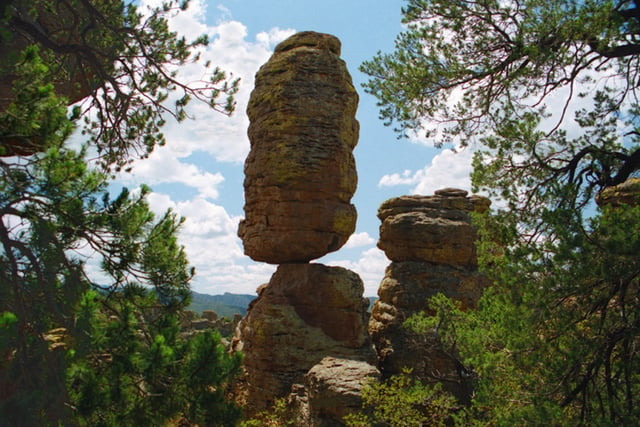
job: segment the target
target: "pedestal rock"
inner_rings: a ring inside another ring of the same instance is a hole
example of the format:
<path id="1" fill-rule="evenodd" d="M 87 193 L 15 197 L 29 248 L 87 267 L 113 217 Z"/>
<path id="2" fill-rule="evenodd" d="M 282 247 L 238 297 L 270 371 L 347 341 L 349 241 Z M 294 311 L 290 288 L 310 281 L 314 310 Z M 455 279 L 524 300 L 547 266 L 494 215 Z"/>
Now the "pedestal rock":
<path id="1" fill-rule="evenodd" d="M 247 314 L 238 327 L 233 345 L 234 349 L 244 352 L 244 365 L 246 373 L 247 410 L 251 413 L 266 408 L 277 398 L 288 396 L 293 384 L 303 384 L 305 373 L 327 356 L 374 363 L 375 357 L 367 329 L 369 316 L 367 312 L 368 300 L 362 297 L 364 286 L 359 276 L 355 273 L 340 267 L 330 267 L 319 264 L 284 264 L 279 266 L 268 284 L 260 288 L 258 298 L 251 303 Z"/>
<path id="2" fill-rule="evenodd" d="M 251 148 L 245 163 L 245 218 L 240 224 L 238 233 L 244 243 L 244 252 L 254 260 L 275 264 L 307 262 L 339 249 L 354 231 L 356 220 L 356 209 L 350 202 L 357 186 L 357 176 L 352 152 L 358 141 L 359 125 L 355 118 L 358 96 L 344 62 L 340 58 L 340 41 L 331 35 L 312 32 L 302 32 L 292 36 L 278 45 L 272 57 L 257 72 L 255 85 L 247 110 L 250 121 L 248 132 Z"/>

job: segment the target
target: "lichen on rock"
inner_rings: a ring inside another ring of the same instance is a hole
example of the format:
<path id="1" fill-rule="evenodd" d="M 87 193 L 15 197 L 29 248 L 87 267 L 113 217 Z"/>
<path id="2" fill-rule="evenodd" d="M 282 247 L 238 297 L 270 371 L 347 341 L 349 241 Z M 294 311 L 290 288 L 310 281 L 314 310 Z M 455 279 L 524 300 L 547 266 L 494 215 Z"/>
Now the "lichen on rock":
<path id="1" fill-rule="evenodd" d="M 248 133 L 252 147 L 245 163 L 245 218 L 240 224 L 238 233 L 243 242 L 245 253 L 254 260 L 276 264 L 310 261 L 342 247 L 354 230 L 357 216 L 355 208 L 350 202 L 357 185 L 355 162 L 352 152 L 358 141 L 359 125 L 355 117 L 358 101 L 358 96 L 344 62 L 340 58 L 340 41 L 331 35 L 312 32 L 302 32 L 292 36 L 277 46 L 273 55 L 259 70 L 247 110 L 250 121 Z"/>

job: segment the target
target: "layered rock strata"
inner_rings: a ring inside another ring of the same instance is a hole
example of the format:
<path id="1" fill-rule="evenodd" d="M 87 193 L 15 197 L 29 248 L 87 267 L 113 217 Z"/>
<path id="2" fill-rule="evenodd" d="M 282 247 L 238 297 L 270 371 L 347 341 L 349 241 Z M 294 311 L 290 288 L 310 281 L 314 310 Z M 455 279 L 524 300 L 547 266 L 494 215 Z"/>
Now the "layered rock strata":
<path id="1" fill-rule="evenodd" d="M 362 297 L 364 289 L 362 281 L 356 273 L 339 267 L 330 267 L 320 264 L 284 264 L 279 266 L 269 283 L 260 289 L 258 298 L 251 303 L 248 313 L 238 327 L 234 349 L 244 353 L 244 364 L 247 380 L 247 404 L 250 412 L 267 408 L 276 398 L 288 396 L 293 384 L 303 384 L 305 374 L 326 356 L 375 363 L 375 357 L 367 330 L 368 322 L 368 300 Z"/>
<path id="2" fill-rule="evenodd" d="M 252 147 L 245 163 L 245 219 L 241 222 L 238 233 L 243 242 L 245 253 L 254 260 L 276 264 L 310 261 L 340 248 L 354 231 L 356 220 L 356 209 L 350 202 L 357 186 L 357 176 L 352 152 L 358 141 L 359 126 L 355 117 L 358 97 L 345 64 L 340 58 L 340 41 L 331 35 L 312 32 L 302 32 L 292 36 L 278 45 L 273 55 L 259 70 L 247 110 L 250 121 L 248 133 Z"/>
<path id="3" fill-rule="evenodd" d="M 466 191 L 454 189 L 437 190 L 434 196 L 404 196 L 388 200 L 381 205 L 377 215 L 381 221 L 379 246 L 392 261 L 387 268 L 378 292 L 379 298 L 373 306 L 369 329 L 378 357 L 379 366 L 384 376 L 399 374 L 404 367 L 413 368 L 413 374 L 425 382 L 440 381 L 461 400 L 468 400 L 470 390 L 465 374 L 455 359 L 441 345 L 436 335 L 422 335 L 411 332 L 403 327 L 403 322 L 412 315 L 424 311 L 428 311 L 427 299 L 440 293 L 460 302 L 463 308 L 474 308 L 487 282 L 486 278 L 477 271 L 477 260 L 475 248 L 476 232 L 471 223 L 471 212 L 485 212 L 491 203 L 484 197 L 474 196 L 468 197 Z"/>
<path id="4" fill-rule="evenodd" d="M 302 425 L 330 425 L 359 402 L 356 397 L 361 383 L 354 379 L 348 381 L 349 386 L 332 384 L 330 377 L 355 370 L 343 366 L 355 364 L 358 372 L 376 372 L 375 355 L 368 332 L 368 300 L 363 297 L 364 286 L 359 276 L 347 269 L 308 263 L 343 246 L 355 229 L 356 209 L 350 202 L 356 188 L 357 176 L 352 152 L 357 143 L 359 127 L 355 117 L 358 97 L 344 62 L 340 58 L 340 41 L 331 35 L 309 32 L 294 34 L 277 46 L 273 55 L 258 71 L 247 111 L 250 120 L 249 135 L 251 149 L 245 163 L 245 217 L 238 229 L 246 254 L 255 260 L 280 265 L 268 284 L 262 286 L 236 331 L 233 348 L 244 353 L 246 411 L 250 415 L 267 408 L 278 398 L 288 398 L 300 410 L 296 418 L 306 420 Z M 320 362 L 327 357 L 344 361 L 327 367 Z"/>

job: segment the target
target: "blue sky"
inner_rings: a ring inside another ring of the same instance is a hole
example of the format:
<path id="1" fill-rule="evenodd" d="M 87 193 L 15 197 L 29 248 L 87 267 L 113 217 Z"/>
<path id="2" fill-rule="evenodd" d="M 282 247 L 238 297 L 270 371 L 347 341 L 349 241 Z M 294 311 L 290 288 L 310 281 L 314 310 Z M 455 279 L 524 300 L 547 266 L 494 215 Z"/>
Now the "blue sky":
<path id="1" fill-rule="evenodd" d="M 342 41 L 342 54 L 361 98 L 357 116 L 361 127 L 359 143 L 354 153 L 359 177 L 358 189 L 353 199 L 359 214 L 356 233 L 345 247 L 316 261 L 326 264 L 344 266 L 360 274 L 365 284 L 365 295 L 374 296 L 389 260 L 376 247 L 379 223 L 375 213 L 383 200 L 405 194 L 432 194 L 435 189 L 451 186 L 469 190 L 470 153 L 453 154 L 450 150 L 436 150 L 425 140 L 397 140 L 396 134 L 379 120 L 374 97 L 364 93 L 361 85 L 367 78 L 357 70 L 362 62 L 371 58 L 379 51 L 388 52 L 392 50 L 395 37 L 401 30 L 400 18 L 401 0 L 268 0 L 231 0 L 219 1 L 192 0 L 189 10 L 171 21 L 172 28 L 190 38 L 207 32 L 212 42 L 201 54 L 204 58 L 242 78 L 237 110 L 231 119 L 207 110 L 204 105 L 193 105 L 190 112 L 194 119 L 179 124 L 169 123 L 165 130 L 167 145 L 158 149 L 149 159 L 135 163 L 133 173 L 120 175 L 115 185 L 132 188 L 142 183 L 148 183 L 153 191 L 150 197 L 151 207 L 159 213 L 171 208 L 186 219 L 180 238 L 197 273 L 191 287 L 196 291 L 211 294 L 232 293 L 255 293 L 256 288 L 269 280 L 276 266 L 254 262 L 242 254 L 242 243 L 236 235 L 238 221 L 243 217 L 243 163 L 249 149 L 245 108 L 257 69 L 268 59 L 276 44 L 297 31 L 311 30 L 333 34 Z M 203 73 L 197 65 L 179 70 L 184 79 L 197 78 Z M 154 3 L 158 0 L 144 0 L 142 4 Z"/>

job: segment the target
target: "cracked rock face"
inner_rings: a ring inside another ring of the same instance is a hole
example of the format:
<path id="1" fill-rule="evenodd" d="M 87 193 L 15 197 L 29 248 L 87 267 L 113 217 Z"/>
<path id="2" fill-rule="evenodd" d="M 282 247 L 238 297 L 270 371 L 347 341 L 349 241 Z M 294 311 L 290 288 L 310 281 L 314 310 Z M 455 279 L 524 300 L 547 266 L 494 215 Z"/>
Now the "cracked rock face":
<path id="1" fill-rule="evenodd" d="M 306 262 L 318 258 L 343 246 L 355 229 L 356 211 L 350 201 L 356 189 L 357 177 L 353 152 L 358 140 L 359 124 L 355 118 L 358 96 L 344 62 L 340 58 L 340 41 L 331 35 L 312 32 L 303 32 L 294 35 L 277 46 L 273 55 L 258 71 L 247 111 L 250 121 L 248 132 L 251 148 L 245 164 L 245 218 L 240 224 L 238 233 L 243 242 L 245 254 L 255 260 L 275 264 Z"/>
<path id="2" fill-rule="evenodd" d="M 624 182 L 616 186 L 607 187 L 597 194 L 596 199 L 596 203 L 600 206 L 610 205 L 615 207 L 624 204 L 632 206 L 640 205 L 640 178 L 634 177 L 628 179 Z"/>
<path id="3" fill-rule="evenodd" d="M 234 341 L 234 349 L 243 352 L 247 383 L 248 411 L 266 409 L 276 398 L 287 396 L 293 384 L 302 384 L 304 375 L 326 356 L 330 356 L 371 362 L 375 359 L 367 329 L 369 317 L 367 312 L 368 300 L 362 297 L 363 283 L 357 274 L 340 267 L 330 267 L 319 264 L 284 264 L 279 266 L 269 283 L 259 290 L 259 297 L 251 303 L 247 314 L 238 327 Z"/>
<path id="4" fill-rule="evenodd" d="M 382 222 L 378 247 L 384 251 L 387 257 L 393 261 L 416 261 L 467 267 L 474 267 L 477 263 L 475 247 L 476 233 L 471 224 L 470 212 L 485 212 L 491 204 L 487 198 L 476 196 L 467 197 L 467 191 L 455 189 L 441 189 L 432 196 L 402 196 L 385 201 L 378 210 L 378 216 Z"/>
<path id="5" fill-rule="evenodd" d="M 466 191 L 449 188 L 437 191 L 434 196 L 403 196 L 388 200 L 381 205 L 378 215 L 382 222 L 378 245 L 392 261 L 386 270 L 378 291 L 379 298 L 373 306 L 369 329 L 378 357 L 378 366 L 384 377 L 401 373 L 403 368 L 410 367 L 413 374 L 425 383 L 441 382 L 445 390 L 452 392 L 461 402 L 468 402 L 471 394 L 470 381 L 461 370 L 454 354 L 450 354 L 442 345 L 436 333 L 419 334 L 406 329 L 403 324 L 410 316 L 424 311 L 430 313 L 427 300 L 440 293 L 460 303 L 463 309 L 474 309 L 484 289 L 488 284 L 488 279 L 477 271 L 477 260 L 475 246 L 476 232 L 471 223 L 471 212 L 485 212 L 491 203 L 486 197 L 468 196 Z"/>

